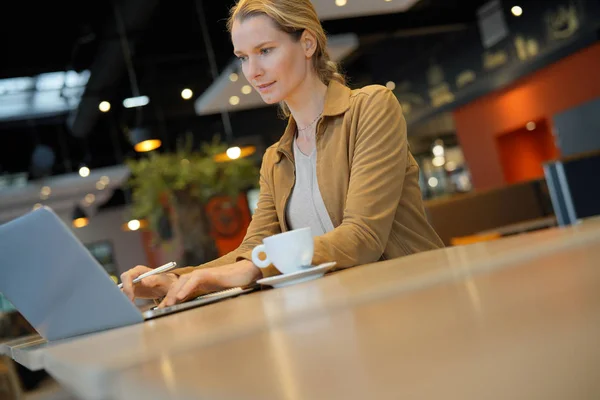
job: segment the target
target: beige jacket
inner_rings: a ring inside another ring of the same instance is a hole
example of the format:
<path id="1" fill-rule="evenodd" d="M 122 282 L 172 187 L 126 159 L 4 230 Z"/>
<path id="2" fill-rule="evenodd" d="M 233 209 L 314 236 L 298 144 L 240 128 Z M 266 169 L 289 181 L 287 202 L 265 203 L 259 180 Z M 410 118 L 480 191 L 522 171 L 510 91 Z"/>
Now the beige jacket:
<path id="1" fill-rule="evenodd" d="M 406 123 L 397 99 L 390 90 L 378 85 L 369 86 L 356 90 L 352 90 L 334 80 L 328 86 L 323 114 L 317 125 L 317 178 L 322 197 L 335 229 L 316 238 L 313 265 L 335 260 L 339 269 L 403 256 L 445 246 L 426 219 L 419 184 L 419 167 L 408 149 Z M 296 130 L 295 121 L 291 118 L 281 140 L 267 149 L 263 159 L 260 175 L 260 193 L 257 208 L 241 245 L 235 251 L 202 266 L 177 269 L 178 274 L 190 272 L 197 268 L 217 267 L 245 259 L 251 260 L 251 251 L 268 236 L 287 231 L 285 208 L 295 183 L 295 166 L 292 147 Z M 264 277 L 280 274 L 274 266 L 262 270 Z"/>

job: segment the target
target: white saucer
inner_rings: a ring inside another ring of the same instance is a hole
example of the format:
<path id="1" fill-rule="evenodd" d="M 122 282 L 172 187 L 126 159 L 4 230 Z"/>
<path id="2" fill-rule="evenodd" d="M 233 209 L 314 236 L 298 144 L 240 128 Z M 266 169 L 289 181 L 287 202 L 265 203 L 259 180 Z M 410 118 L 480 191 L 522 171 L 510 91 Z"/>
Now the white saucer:
<path id="1" fill-rule="evenodd" d="M 279 275 L 261 279 L 257 281 L 258 284 L 267 285 L 278 288 L 315 279 L 322 277 L 329 269 L 336 265 L 336 262 L 327 262 L 314 267 L 308 267 L 303 270 L 288 274 Z"/>

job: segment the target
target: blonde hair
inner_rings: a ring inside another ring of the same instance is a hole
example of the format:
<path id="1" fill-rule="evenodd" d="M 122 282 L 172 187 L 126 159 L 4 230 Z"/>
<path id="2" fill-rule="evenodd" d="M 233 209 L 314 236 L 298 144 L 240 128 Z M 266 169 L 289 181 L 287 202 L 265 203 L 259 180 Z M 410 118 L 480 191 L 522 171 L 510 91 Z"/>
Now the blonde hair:
<path id="1" fill-rule="evenodd" d="M 339 70 L 338 64 L 331 60 L 327 50 L 327 37 L 316 12 L 310 0 L 240 0 L 230 9 L 230 16 L 226 26 L 231 33 L 234 21 L 243 21 L 248 18 L 260 15 L 264 15 L 270 18 L 278 29 L 290 35 L 296 41 L 300 40 L 303 31 L 308 29 L 315 37 L 317 42 L 315 52 L 312 57 L 312 62 L 314 70 L 322 82 L 327 85 L 333 80 L 345 84 L 346 80 Z M 283 117 L 289 117 L 291 111 L 283 101 L 280 105 Z"/>

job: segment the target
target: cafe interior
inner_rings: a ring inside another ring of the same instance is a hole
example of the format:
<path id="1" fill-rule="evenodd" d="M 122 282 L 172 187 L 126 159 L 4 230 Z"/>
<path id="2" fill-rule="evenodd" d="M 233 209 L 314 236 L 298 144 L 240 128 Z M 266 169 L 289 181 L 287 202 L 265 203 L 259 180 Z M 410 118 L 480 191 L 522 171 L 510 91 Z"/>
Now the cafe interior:
<path id="1" fill-rule="evenodd" d="M 426 217 L 446 247 L 322 274 L 315 279 L 279 286 L 261 285 L 250 293 L 225 298 L 148 321 L 57 340 L 48 340 L 0 287 L 0 399 L 352 399 L 356 398 L 547 399 L 600 399 L 600 349 L 600 177 L 600 2 L 577 0 L 311 0 L 327 33 L 330 57 L 340 65 L 350 89 L 382 84 L 396 96 L 406 120 L 409 148 L 419 167 L 419 183 Z M 279 140 L 287 125 L 277 105 L 267 105 L 244 75 L 225 24 L 234 0 L 118 0 L 87 2 L 4 3 L 0 72 L 0 226 L 44 208 L 52 210 L 116 285 L 121 282 L 121 274 L 139 264 L 154 268 L 175 260 L 180 266 L 201 265 L 234 250 L 242 243 L 259 201 L 259 169 L 266 149 Z M 0 278 L 24 266 L 16 260 L 0 259 Z M 35 254 L 38 238 L 32 237 L 19 245 Z M 155 305 L 148 300 L 134 300 L 140 310 Z M 45 286 L 60 285 L 56 280 L 50 270 Z"/>

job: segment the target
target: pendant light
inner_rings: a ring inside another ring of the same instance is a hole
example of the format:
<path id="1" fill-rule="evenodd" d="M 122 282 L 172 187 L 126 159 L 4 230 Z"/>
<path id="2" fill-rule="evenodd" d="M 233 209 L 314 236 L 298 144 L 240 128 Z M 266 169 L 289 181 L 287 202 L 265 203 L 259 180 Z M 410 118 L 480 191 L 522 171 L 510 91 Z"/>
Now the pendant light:
<path id="1" fill-rule="evenodd" d="M 156 132 L 147 127 L 136 127 L 130 131 L 130 139 L 134 145 L 134 150 L 137 152 L 148 152 L 156 149 L 161 147 L 162 143 L 158 136 Z"/>
<path id="2" fill-rule="evenodd" d="M 254 146 L 237 147 L 233 145 L 233 136 L 231 123 L 228 112 L 225 110 L 221 110 L 221 116 L 226 137 L 226 141 L 230 147 L 229 147 L 225 153 L 217 154 L 214 158 L 215 161 L 220 162 L 225 162 L 246 157 L 255 153 L 256 149 Z M 211 73 L 213 80 L 217 80 L 219 75 L 214 50 L 209 36 L 209 32 L 204 12 L 202 0 L 196 0 L 195 2 L 197 14 L 202 31 L 202 35 L 207 53 Z"/>
<path id="3" fill-rule="evenodd" d="M 73 213 L 72 220 L 72 224 L 74 228 L 82 228 L 88 225 L 89 223 L 89 218 L 85 213 L 82 208 L 78 205 L 76 205 L 76 206 Z"/>
<path id="4" fill-rule="evenodd" d="M 135 152 L 147 152 L 158 149 L 162 146 L 162 142 L 157 134 L 155 130 L 142 126 L 142 119 L 143 107 L 148 104 L 150 100 L 147 96 L 141 96 L 135 71 L 133 67 L 131 52 L 122 15 L 117 4 L 113 0 L 113 7 L 119 35 L 121 43 L 125 62 L 128 74 L 132 94 L 132 98 L 125 100 L 130 102 L 131 107 L 136 109 L 136 121 L 135 126 L 130 132 L 130 140 L 134 146 Z M 145 101 L 133 101 L 142 99 Z"/>
<path id="5" fill-rule="evenodd" d="M 239 147 L 235 146 L 233 147 L 229 147 L 226 152 L 217 154 L 213 157 L 216 162 L 226 162 L 242 158 L 248 157 L 256 152 L 256 146 L 247 146 Z"/>

